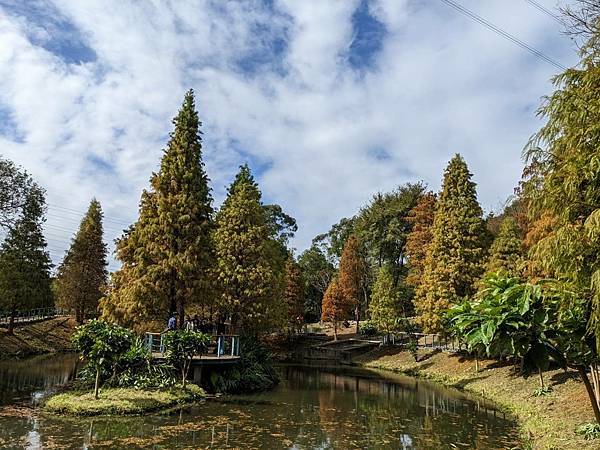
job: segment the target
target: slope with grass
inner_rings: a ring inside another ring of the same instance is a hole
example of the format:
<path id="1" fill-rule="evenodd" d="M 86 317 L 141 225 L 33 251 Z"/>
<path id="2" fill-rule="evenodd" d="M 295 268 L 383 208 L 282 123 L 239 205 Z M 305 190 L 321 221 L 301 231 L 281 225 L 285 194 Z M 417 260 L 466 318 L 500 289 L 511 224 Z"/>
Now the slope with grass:
<path id="1" fill-rule="evenodd" d="M 553 370 L 545 372 L 544 376 L 552 389 L 548 395 L 535 397 L 534 393 L 538 387 L 538 378 L 535 376 L 525 379 L 514 373 L 513 365 L 506 365 L 492 360 L 480 361 L 480 371 L 476 373 L 474 361 L 458 354 L 419 351 L 419 362 L 415 362 L 410 353 L 394 348 L 373 351 L 354 359 L 356 363 L 368 367 L 394 371 L 429 379 L 478 394 L 495 402 L 503 409 L 514 414 L 518 419 L 523 429 L 524 442 L 531 443 L 531 448 L 540 449 L 600 449 L 600 439 L 586 440 L 574 432 L 582 424 L 593 422 L 594 418 L 584 386 L 579 380 L 576 373 L 571 371 Z"/>
<path id="2" fill-rule="evenodd" d="M 13 335 L 8 334 L 5 328 L 0 328 L 0 359 L 18 356 L 28 356 L 47 353 L 66 351 L 72 350 L 70 339 L 75 329 L 76 325 L 75 321 L 71 318 L 65 317 L 60 317 L 16 326 Z"/>

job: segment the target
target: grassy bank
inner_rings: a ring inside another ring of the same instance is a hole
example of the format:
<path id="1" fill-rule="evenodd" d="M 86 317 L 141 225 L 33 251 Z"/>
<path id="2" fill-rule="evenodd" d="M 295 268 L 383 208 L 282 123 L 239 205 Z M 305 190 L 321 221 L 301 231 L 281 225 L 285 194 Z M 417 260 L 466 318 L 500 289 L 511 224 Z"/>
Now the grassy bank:
<path id="1" fill-rule="evenodd" d="M 57 394 L 47 400 L 43 406 L 44 411 L 59 414 L 64 414 L 84 416 L 105 415 L 137 415 L 164 409 L 177 405 L 189 403 L 202 399 L 205 395 L 203 390 L 197 386 L 190 384 L 185 389 L 178 387 L 162 390 L 141 390 L 130 388 L 107 388 L 102 390 L 98 400 L 94 399 L 93 393 L 89 391 L 74 391 Z"/>
<path id="2" fill-rule="evenodd" d="M 68 351 L 72 349 L 70 338 L 74 331 L 76 324 L 73 319 L 65 317 L 61 317 L 33 323 L 20 324 L 15 327 L 13 335 L 7 334 L 6 328 L 0 328 L 0 359 L 18 356 L 28 356 L 55 352 Z"/>
<path id="3" fill-rule="evenodd" d="M 600 449 L 600 439 L 588 441 L 573 432 L 579 425 L 593 421 L 593 415 L 585 389 L 575 373 L 555 370 L 545 372 L 546 383 L 552 387 L 550 395 L 537 397 L 532 394 L 538 387 L 537 375 L 526 379 L 514 374 L 512 365 L 503 365 L 495 361 L 480 361 L 480 372 L 476 373 L 474 361 L 459 355 L 419 351 L 420 362 L 415 362 L 410 354 L 396 349 L 384 349 L 375 351 L 357 358 L 356 362 L 362 366 L 394 371 L 429 379 L 478 394 L 495 402 L 500 406 L 517 417 L 523 429 L 525 440 L 531 442 L 534 449 Z"/>

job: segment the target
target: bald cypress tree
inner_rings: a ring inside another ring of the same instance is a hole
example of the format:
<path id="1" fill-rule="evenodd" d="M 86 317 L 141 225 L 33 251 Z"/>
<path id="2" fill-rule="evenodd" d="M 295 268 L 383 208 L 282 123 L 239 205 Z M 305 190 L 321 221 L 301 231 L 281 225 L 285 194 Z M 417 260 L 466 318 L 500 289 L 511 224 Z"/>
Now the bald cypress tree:
<path id="1" fill-rule="evenodd" d="M 107 249 L 103 239 L 103 228 L 102 223 L 103 215 L 100 203 L 93 198 L 68 251 L 58 269 L 56 282 L 57 304 L 62 307 L 74 311 L 77 322 L 81 324 L 89 313 L 96 311 L 107 282 Z"/>
<path id="2" fill-rule="evenodd" d="M 286 262 L 284 273 L 284 284 L 283 301 L 286 306 L 287 314 L 287 322 L 290 330 L 299 330 L 304 322 L 304 284 L 300 267 L 298 263 L 294 259 L 291 255 Z"/>
<path id="3" fill-rule="evenodd" d="M 275 278 L 269 259 L 269 247 L 270 231 L 261 200 L 261 193 L 247 165 L 243 165 L 229 188 L 227 197 L 217 214 L 214 238 L 217 264 L 216 269 L 217 282 L 223 307 L 231 317 L 232 325 L 241 327 L 245 333 L 255 334 L 265 330 L 276 308 L 274 291 L 276 287 Z"/>
<path id="4" fill-rule="evenodd" d="M 477 200 L 476 186 L 463 158 L 457 154 L 450 161 L 445 171 L 442 190 L 437 203 L 432 230 L 432 239 L 425 262 L 423 280 L 417 292 L 415 303 L 418 313 L 418 319 L 425 332 L 439 332 L 442 327 L 442 315 L 449 307 L 465 297 L 474 294 L 476 282 L 483 272 L 483 260 L 486 254 L 486 242 L 487 236 L 481 208 Z"/>
<path id="5" fill-rule="evenodd" d="M 46 249 L 46 243 L 42 228 L 45 210 L 45 198 L 43 189 L 32 183 L 25 195 L 20 216 L 15 221 L 0 249 L 0 309 L 7 311 L 9 315 L 8 333 L 12 335 L 15 315 L 19 311 L 26 311 L 33 308 L 52 306 L 52 299 L 50 272 L 52 266 L 49 254 Z"/>
<path id="6" fill-rule="evenodd" d="M 212 197 L 202 159 L 200 123 L 196 110 L 193 90 L 186 93 L 182 107 L 173 121 L 175 128 L 164 151 L 159 172 L 153 174 L 150 180 L 151 189 L 142 193 L 139 218 L 117 242 L 116 256 L 124 265 L 111 279 L 109 295 L 100 302 L 105 317 L 129 326 L 146 327 L 149 320 L 164 320 L 170 312 L 176 312 L 179 325 L 183 324 L 186 306 L 193 304 L 208 306 L 212 299 L 211 268 L 214 256 L 211 238 L 213 219 Z"/>
<path id="7" fill-rule="evenodd" d="M 350 309 L 352 304 L 348 302 L 348 297 L 342 288 L 339 283 L 338 277 L 334 277 L 330 282 L 324 294 L 322 302 L 322 311 L 321 320 L 331 322 L 334 330 L 334 340 L 337 340 L 338 330 L 340 322 L 348 318 Z"/>
<path id="8" fill-rule="evenodd" d="M 519 228 L 515 220 L 511 217 L 506 217 L 501 223 L 499 231 L 490 248 L 490 256 L 486 268 L 488 272 L 501 272 L 510 276 L 519 276 L 522 271 L 523 255 L 523 246 Z"/>
<path id="9" fill-rule="evenodd" d="M 356 332 L 359 333 L 359 327 L 361 299 L 363 292 L 363 286 L 366 276 L 367 265 L 361 250 L 361 243 L 355 235 L 351 235 L 345 243 L 340 261 L 338 279 L 337 281 L 340 288 L 346 297 L 346 304 L 354 307 L 354 314 L 356 321 Z"/>
<path id="10" fill-rule="evenodd" d="M 408 284 L 417 290 L 421 283 L 423 275 L 427 251 L 432 240 L 432 229 L 435 211 L 436 199 L 435 194 L 429 192 L 422 195 L 418 202 L 410 211 L 408 217 L 408 221 L 412 227 L 406 241 L 405 252 L 408 258 L 409 270 L 406 280 Z"/>

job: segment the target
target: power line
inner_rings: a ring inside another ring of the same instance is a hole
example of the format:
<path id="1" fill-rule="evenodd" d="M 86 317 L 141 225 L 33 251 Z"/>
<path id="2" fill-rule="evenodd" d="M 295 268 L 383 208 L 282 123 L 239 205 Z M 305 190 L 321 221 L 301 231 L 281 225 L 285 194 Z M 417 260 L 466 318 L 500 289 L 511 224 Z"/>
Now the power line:
<path id="1" fill-rule="evenodd" d="M 556 21 L 560 24 L 564 26 L 566 24 L 561 18 L 545 7 L 534 0 L 524 0 L 528 3 L 540 11 L 544 13 Z"/>
<path id="2" fill-rule="evenodd" d="M 509 33 L 452 0 L 440 0 L 444 3 L 473 20 L 486 27 L 492 31 L 531 53 L 541 59 L 561 70 L 566 70 L 567 68 L 555 60 Z"/>
<path id="3" fill-rule="evenodd" d="M 61 210 L 68 214 L 76 215 L 79 217 L 83 217 L 85 214 L 85 212 L 70 208 L 53 204 L 48 203 L 48 206 L 52 208 Z M 132 223 L 124 219 L 118 219 L 114 217 L 104 216 L 102 220 L 112 222 L 116 224 L 121 225 L 128 227 Z"/>

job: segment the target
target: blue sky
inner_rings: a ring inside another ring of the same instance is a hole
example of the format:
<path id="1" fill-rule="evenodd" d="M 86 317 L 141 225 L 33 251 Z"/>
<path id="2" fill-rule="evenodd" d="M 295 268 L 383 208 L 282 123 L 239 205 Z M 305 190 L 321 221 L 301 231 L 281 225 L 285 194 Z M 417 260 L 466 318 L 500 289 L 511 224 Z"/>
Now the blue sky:
<path id="1" fill-rule="evenodd" d="M 89 200 L 96 195 L 106 211 L 107 240 L 111 241 L 135 218 L 141 189 L 147 187 L 150 174 L 156 169 L 174 116 L 188 87 L 195 88 L 204 134 L 204 156 L 218 206 L 240 163 L 249 162 L 256 174 L 267 202 L 277 202 L 298 220 L 300 229 L 292 245 L 301 250 L 341 217 L 354 214 L 375 192 L 389 190 L 404 182 L 424 180 L 433 190 L 439 189 L 443 168 L 456 151 L 464 155 L 477 182 L 480 201 L 486 211 L 497 209 L 517 184 L 522 166 L 520 154 L 528 138 L 541 124 L 534 114 L 542 96 L 552 92 L 551 78 L 557 69 L 458 13 L 439 0 L 358 0 L 184 1 L 128 2 L 105 0 L 0 0 L 0 153 L 26 167 L 48 191 L 47 239 L 55 262 L 59 261 Z M 461 4 L 569 67 L 577 63 L 576 49 L 557 22 L 523 0 L 503 1 L 459 0 Z M 538 0 L 551 11 L 557 7 L 553 0 Z"/>

